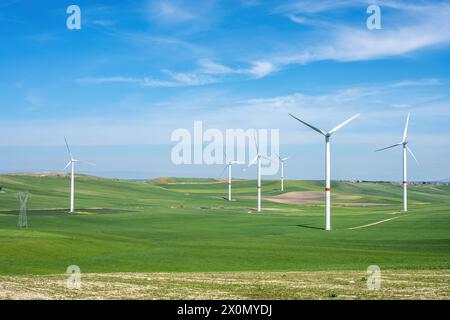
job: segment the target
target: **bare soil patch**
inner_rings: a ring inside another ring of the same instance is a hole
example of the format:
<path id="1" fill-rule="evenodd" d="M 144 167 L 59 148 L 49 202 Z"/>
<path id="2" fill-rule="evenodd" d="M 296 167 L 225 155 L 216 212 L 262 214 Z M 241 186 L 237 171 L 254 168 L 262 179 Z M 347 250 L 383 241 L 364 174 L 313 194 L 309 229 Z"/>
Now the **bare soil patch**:
<path id="1" fill-rule="evenodd" d="M 263 199 L 275 203 L 287 204 L 302 205 L 309 205 L 324 204 L 324 192 L 318 191 L 297 191 L 295 192 L 289 192 L 273 196 L 263 196 Z M 383 204 L 360 202 L 334 202 L 333 205 L 336 206 L 378 206 Z M 332 200 L 354 200 L 361 199 L 361 197 L 352 195 L 332 194 Z M 246 199 L 256 199 L 256 196 L 239 196 L 239 198 Z"/>
<path id="2" fill-rule="evenodd" d="M 324 192 L 316 191 L 298 191 L 294 192 L 289 192 L 277 195 L 271 196 L 263 196 L 263 199 L 276 203 L 291 204 L 322 204 L 324 201 Z M 359 199 L 359 196 L 343 195 L 334 195 L 333 198 L 338 199 L 345 199 L 349 200 L 354 199 Z M 239 198 L 252 199 L 256 199 L 256 196 L 239 196 Z"/>
<path id="3" fill-rule="evenodd" d="M 214 273 L 119 273 L 81 274 L 81 289 L 68 289 L 66 285 L 67 275 L 23 276 L 0 276 L 0 299 L 446 299 L 450 299 L 450 270 L 382 270 L 382 280 L 380 290 L 368 290 L 366 270 L 354 271 L 279 272 L 236 272 Z"/>

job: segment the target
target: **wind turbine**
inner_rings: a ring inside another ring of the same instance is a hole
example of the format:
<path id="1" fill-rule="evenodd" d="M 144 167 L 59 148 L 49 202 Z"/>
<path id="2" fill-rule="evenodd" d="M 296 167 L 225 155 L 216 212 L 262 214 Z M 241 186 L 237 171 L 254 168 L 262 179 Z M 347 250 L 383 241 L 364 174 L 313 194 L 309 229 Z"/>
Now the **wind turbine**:
<path id="1" fill-rule="evenodd" d="M 330 195 L 331 191 L 330 186 L 330 137 L 337 131 L 351 121 L 359 116 L 361 114 L 357 114 L 340 124 L 328 132 L 325 132 L 309 124 L 289 113 L 290 116 L 324 136 L 325 138 L 325 176 L 326 184 L 325 189 L 326 193 L 325 200 L 325 230 L 331 230 L 331 222 Z"/>
<path id="2" fill-rule="evenodd" d="M 64 136 L 65 143 L 68 151 L 69 157 L 69 161 L 63 170 L 66 170 L 70 165 L 71 167 L 71 183 L 70 204 L 70 213 L 74 213 L 74 201 L 75 183 L 74 179 L 75 163 L 79 162 L 80 163 L 91 165 L 95 165 L 95 164 L 88 162 L 81 161 L 74 158 L 72 154 L 67 141 L 65 137 Z"/>
<path id="3" fill-rule="evenodd" d="M 228 170 L 228 201 L 230 201 L 232 200 L 231 196 L 231 192 L 232 174 L 232 165 L 235 164 L 244 164 L 244 163 L 236 161 L 228 161 L 226 154 L 224 154 L 225 156 L 226 165 L 222 172 L 221 177 L 227 168 Z"/>
<path id="4" fill-rule="evenodd" d="M 259 146 L 256 139 L 256 136 L 254 136 L 256 148 L 257 150 L 257 156 L 248 164 L 247 168 L 254 164 L 256 161 L 257 163 L 257 172 L 258 176 L 257 185 L 257 192 L 258 196 L 257 203 L 257 211 L 261 213 L 261 159 L 265 159 L 269 161 L 271 161 L 272 160 L 266 157 L 265 157 L 260 154 Z"/>
<path id="5" fill-rule="evenodd" d="M 288 160 L 289 158 L 290 157 L 281 158 L 277 153 L 276 155 L 278 158 L 281 165 L 281 191 L 284 191 L 284 162 Z"/>
<path id="6" fill-rule="evenodd" d="M 408 132 L 408 126 L 410 117 L 410 113 L 408 113 L 405 127 L 403 135 L 402 141 L 393 145 L 383 148 L 374 151 L 376 152 L 388 149 L 399 146 L 403 146 L 403 183 L 402 181 L 403 187 L 403 209 L 406 213 L 407 209 L 407 184 L 408 186 L 407 179 L 407 151 L 408 151 L 416 162 L 418 165 L 418 162 L 415 156 L 411 150 L 408 146 L 407 134 Z"/>

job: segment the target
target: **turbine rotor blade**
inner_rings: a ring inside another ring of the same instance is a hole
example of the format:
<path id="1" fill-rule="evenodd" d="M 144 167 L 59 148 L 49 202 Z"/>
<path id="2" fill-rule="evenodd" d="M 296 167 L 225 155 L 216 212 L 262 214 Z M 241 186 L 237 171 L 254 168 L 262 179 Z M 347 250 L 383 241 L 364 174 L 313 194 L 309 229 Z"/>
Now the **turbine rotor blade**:
<path id="1" fill-rule="evenodd" d="M 222 171 L 219 177 L 220 179 L 224 174 L 229 165 L 226 165 Z"/>
<path id="2" fill-rule="evenodd" d="M 289 113 L 288 113 L 289 115 L 298 121 L 309 127 L 314 130 L 323 135 L 326 136 L 326 133 L 319 129 L 309 124 Z"/>
<path id="3" fill-rule="evenodd" d="M 359 112 L 358 114 L 357 114 L 340 124 L 328 132 L 329 135 L 330 133 L 330 135 L 334 133 L 347 124 L 351 121 L 360 116 Z"/>
<path id="4" fill-rule="evenodd" d="M 73 159 L 73 157 L 66 138 L 64 135 L 64 138 L 67 150 L 68 150 L 68 153 L 71 159 Z"/>
<path id="5" fill-rule="evenodd" d="M 225 163 L 228 163 L 228 158 L 225 150 L 223 150 L 223 152 Z"/>
<path id="6" fill-rule="evenodd" d="M 66 170 L 72 163 L 72 161 L 69 161 L 66 166 L 65 166 L 63 170 Z"/>
<path id="7" fill-rule="evenodd" d="M 256 136 L 256 129 L 253 133 L 255 145 L 257 150 L 257 154 L 259 155 L 259 146 Z"/>
<path id="8" fill-rule="evenodd" d="M 254 164 L 257 160 L 259 156 L 256 156 L 248 165 L 247 167 L 249 167 Z"/>
<path id="9" fill-rule="evenodd" d="M 282 158 L 281 161 L 283 162 L 289 159 L 289 157 L 284 157 L 286 158 Z"/>
<path id="10" fill-rule="evenodd" d="M 97 165 L 95 163 L 78 160 L 75 160 L 75 162 L 79 162 L 80 163 L 89 165 L 93 166 Z"/>
<path id="11" fill-rule="evenodd" d="M 419 164 L 419 163 L 411 149 L 407 146 L 406 147 L 406 148 L 413 158 L 417 164 L 418 166 Z"/>
<path id="12" fill-rule="evenodd" d="M 408 125 L 409 125 L 410 113 L 408 113 L 405 127 L 404 131 L 403 136 L 402 142 L 406 142 L 407 141 Z"/>
<path id="13" fill-rule="evenodd" d="M 398 143 L 387 147 L 375 150 L 375 152 L 381 151 L 384 150 L 398 146 L 402 145 L 402 143 Z"/>
<path id="14" fill-rule="evenodd" d="M 274 161 L 272 159 L 265 156 L 261 156 L 261 158 L 269 161 L 270 162 Z"/>

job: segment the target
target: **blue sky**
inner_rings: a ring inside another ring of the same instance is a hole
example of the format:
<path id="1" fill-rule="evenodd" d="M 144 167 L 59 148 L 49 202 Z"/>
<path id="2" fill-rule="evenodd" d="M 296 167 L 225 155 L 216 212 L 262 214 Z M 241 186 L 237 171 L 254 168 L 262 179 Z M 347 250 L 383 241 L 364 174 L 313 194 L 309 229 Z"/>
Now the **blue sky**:
<path id="1" fill-rule="evenodd" d="M 99 164 L 93 168 L 80 168 L 81 171 L 110 176 L 141 178 L 159 176 L 218 176 L 222 166 L 175 166 L 170 162 L 171 132 L 178 128 L 192 129 L 194 120 L 201 120 L 207 128 L 279 128 L 282 153 L 291 156 L 285 174 L 292 178 L 319 179 L 323 177 L 323 139 L 310 129 L 303 127 L 286 114 L 292 112 L 326 131 L 357 112 L 363 115 L 334 136 L 332 148 L 332 176 L 339 179 L 401 179 L 401 149 L 374 154 L 373 149 L 397 142 L 401 137 L 407 112 L 411 112 L 410 145 L 420 162 L 418 167 L 410 160 L 410 179 L 450 179 L 450 1 L 261 1 L 256 0 L 152 1 L 23 1 L 5 0 L 0 3 L 0 172 L 60 170 L 67 163 L 63 137 L 67 136 L 77 156 Z M 372 3 L 381 7 L 381 30 L 368 30 L 366 9 Z M 81 8 L 81 30 L 68 30 L 66 9 L 73 3 Z M 236 176 L 253 177 L 255 172 L 236 169 Z"/>

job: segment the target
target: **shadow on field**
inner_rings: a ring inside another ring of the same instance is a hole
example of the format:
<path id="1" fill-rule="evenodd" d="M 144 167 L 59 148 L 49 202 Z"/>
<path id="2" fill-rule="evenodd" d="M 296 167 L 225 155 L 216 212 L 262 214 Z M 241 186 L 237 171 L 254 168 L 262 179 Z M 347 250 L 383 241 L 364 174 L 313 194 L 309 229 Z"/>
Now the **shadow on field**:
<path id="1" fill-rule="evenodd" d="M 70 213 L 68 209 L 31 209 L 27 210 L 28 215 L 38 216 L 61 215 L 82 215 L 105 214 L 111 214 L 128 212 L 135 212 L 130 210 L 116 209 L 95 208 L 77 209 L 75 213 Z M 7 211 L 0 211 L 1 214 L 5 214 L 18 215 L 20 211 L 18 210 L 9 210 Z"/>
<path id="2" fill-rule="evenodd" d="M 313 229 L 319 230 L 323 230 L 323 228 L 322 227 L 318 227 L 310 225 L 303 225 L 299 224 L 301 225 L 295 225 L 298 227 Z"/>

